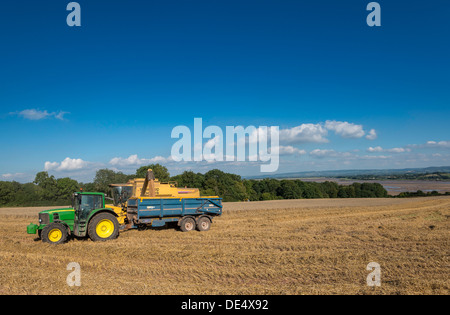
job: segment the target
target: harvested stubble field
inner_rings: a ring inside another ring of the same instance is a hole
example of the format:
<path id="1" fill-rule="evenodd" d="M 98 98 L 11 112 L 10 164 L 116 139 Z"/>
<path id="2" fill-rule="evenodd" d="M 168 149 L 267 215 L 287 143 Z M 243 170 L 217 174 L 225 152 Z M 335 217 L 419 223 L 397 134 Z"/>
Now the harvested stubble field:
<path id="1" fill-rule="evenodd" d="M 413 199 L 356 199 L 275 201 L 225 204 L 223 216 L 216 219 L 210 231 L 184 233 L 170 228 L 124 231 L 117 240 L 103 243 L 74 239 L 61 246 L 52 246 L 36 240 L 34 236 L 26 234 L 26 224 L 37 221 L 37 212 L 43 209 L 0 209 L 0 294 L 449 294 L 450 250 L 450 198 L 446 197 Z M 381 287 L 367 287 L 366 280 L 369 272 L 366 267 L 371 261 L 381 264 Z M 69 272 L 65 269 L 71 261 L 81 265 L 81 287 L 70 287 L 65 283 Z"/>

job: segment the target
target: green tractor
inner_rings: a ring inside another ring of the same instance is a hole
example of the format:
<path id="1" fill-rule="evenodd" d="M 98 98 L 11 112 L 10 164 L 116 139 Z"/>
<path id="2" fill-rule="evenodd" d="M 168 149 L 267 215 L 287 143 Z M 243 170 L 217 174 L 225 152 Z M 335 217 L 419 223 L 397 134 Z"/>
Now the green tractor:
<path id="1" fill-rule="evenodd" d="M 72 208 L 49 210 L 43 211 L 39 213 L 39 225 L 31 223 L 27 228 L 27 234 L 38 234 L 42 241 L 53 244 L 60 244 L 66 241 L 70 234 L 78 237 L 84 237 L 88 236 L 94 241 L 105 241 L 117 238 L 119 233 L 119 224 L 118 219 L 119 215 L 112 209 L 105 207 L 105 196 L 101 193 L 78 192 L 73 194 L 72 203 Z"/>

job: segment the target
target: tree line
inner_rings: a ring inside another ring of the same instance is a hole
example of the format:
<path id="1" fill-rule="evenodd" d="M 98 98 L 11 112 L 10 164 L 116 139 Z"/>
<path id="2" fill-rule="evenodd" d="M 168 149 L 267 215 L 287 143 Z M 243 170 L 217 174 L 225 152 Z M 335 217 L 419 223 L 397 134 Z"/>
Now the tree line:
<path id="1" fill-rule="evenodd" d="M 446 196 L 450 195 L 450 192 L 440 193 L 437 191 L 431 191 L 425 192 L 421 190 L 419 190 L 415 192 L 402 192 L 398 195 L 395 197 L 401 198 L 420 197 L 440 196 L 446 195 L 444 196 Z"/>
<path id="2" fill-rule="evenodd" d="M 144 178 L 148 169 L 152 168 L 156 176 L 161 182 L 176 181 L 179 187 L 199 188 L 203 196 L 213 195 L 222 197 L 224 201 L 252 201 L 288 199 L 337 198 L 371 198 L 388 197 L 387 192 L 380 183 L 354 183 L 350 185 L 339 185 L 335 182 L 327 181 L 322 183 L 306 182 L 299 180 L 279 180 L 275 179 L 249 180 L 235 174 L 226 173 L 217 169 L 209 171 L 204 174 L 186 171 L 179 175 L 171 176 L 166 167 L 159 164 L 153 164 L 138 168 L 135 174 L 128 175 L 123 173 L 107 169 L 97 170 L 93 183 L 81 183 L 69 178 L 56 178 L 46 172 L 39 172 L 32 183 L 23 184 L 16 182 L 0 182 L 0 206 L 54 206 L 70 204 L 72 194 L 77 191 L 101 192 L 110 195 L 109 185 L 115 183 L 125 183 L 132 178 Z"/>
<path id="3" fill-rule="evenodd" d="M 344 179 L 361 180 L 416 180 L 439 181 L 445 181 L 450 180 L 450 173 L 442 172 L 428 172 L 424 173 L 408 173 L 400 174 L 378 175 L 365 175 L 343 176 L 337 176 L 336 178 Z"/>

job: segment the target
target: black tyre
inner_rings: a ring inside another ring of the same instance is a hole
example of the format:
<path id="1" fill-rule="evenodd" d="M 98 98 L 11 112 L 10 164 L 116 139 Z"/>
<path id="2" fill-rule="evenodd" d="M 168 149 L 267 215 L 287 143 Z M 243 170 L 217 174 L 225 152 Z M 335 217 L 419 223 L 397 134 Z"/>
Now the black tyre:
<path id="1" fill-rule="evenodd" d="M 68 235 L 68 230 L 66 226 L 60 223 L 50 223 L 43 228 L 41 233 L 41 237 L 42 241 L 47 243 L 56 245 L 64 243 L 67 239 Z"/>
<path id="2" fill-rule="evenodd" d="M 190 217 L 189 217 L 182 219 L 180 223 L 180 227 L 181 231 L 186 232 L 188 232 L 194 230 L 196 227 L 196 223 L 194 219 Z"/>
<path id="3" fill-rule="evenodd" d="M 200 217 L 197 222 L 197 230 L 202 232 L 203 231 L 207 231 L 210 229 L 212 221 L 211 223 L 211 221 L 208 217 L 204 216 L 202 217 Z"/>
<path id="4" fill-rule="evenodd" d="M 119 224 L 116 217 L 109 213 L 101 213 L 94 216 L 89 223 L 88 228 L 88 234 L 92 241 L 105 241 L 115 239 L 118 237 L 119 231 Z"/>

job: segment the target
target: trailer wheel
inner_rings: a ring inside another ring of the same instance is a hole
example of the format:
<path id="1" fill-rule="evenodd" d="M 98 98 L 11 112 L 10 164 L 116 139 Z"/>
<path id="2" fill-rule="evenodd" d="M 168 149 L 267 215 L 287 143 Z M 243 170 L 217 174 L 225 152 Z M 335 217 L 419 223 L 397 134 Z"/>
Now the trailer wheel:
<path id="1" fill-rule="evenodd" d="M 201 232 L 203 231 L 207 231 L 210 229 L 211 225 L 211 221 L 208 217 L 204 216 L 200 218 L 199 218 L 197 222 L 197 230 Z"/>
<path id="2" fill-rule="evenodd" d="M 184 232 L 188 232 L 194 230 L 196 226 L 195 220 L 194 219 L 190 217 L 187 217 L 183 219 L 182 220 L 180 223 L 180 229 Z"/>
<path id="3" fill-rule="evenodd" d="M 56 245 L 64 243 L 67 239 L 68 233 L 67 227 L 60 223 L 50 223 L 44 227 L 41 233 L 41 235 L 42 241 L 47 243 Z"/>
<path id="4" fill-rule="evenodd" d="M 109 213 L 101 213 L 94 216 L 91 220 L 88 227 L 88 234 L 92 241 L 105 241 L 114 239 L 118 237 L 119 231 L 119 225 L 116 217 Z"/>

